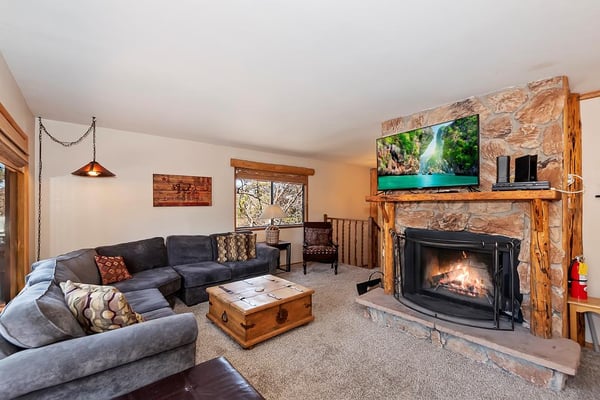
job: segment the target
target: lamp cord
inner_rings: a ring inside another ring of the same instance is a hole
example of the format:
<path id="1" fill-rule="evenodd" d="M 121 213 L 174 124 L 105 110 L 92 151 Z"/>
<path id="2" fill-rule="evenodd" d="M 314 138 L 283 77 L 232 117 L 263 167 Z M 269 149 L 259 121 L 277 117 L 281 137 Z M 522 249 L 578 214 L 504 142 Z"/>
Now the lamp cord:
<path id="1" fill-rule="evenodd" d="M 37 233 L 37 261 L 40 261 L 41 241 L 41 219 L 42 215 L 41 211 L 42 189 L 42 133 L 45 133 L 53 141 L 65 147 L 70 147 L 79 143 L 85 139 L 89 134 L 93 132 L 93 160 L 95 161 L 96 148 L 95 145 L 95 117 L 92 117 L 92 123 L 85 133 L 77 139 L 73 141 L 63 141 L 58 139 L 47 131 L 46 127 L 43 125 L 41 117 L 38 117 L 39 131 L 38 174 L 38 193 Z"/>

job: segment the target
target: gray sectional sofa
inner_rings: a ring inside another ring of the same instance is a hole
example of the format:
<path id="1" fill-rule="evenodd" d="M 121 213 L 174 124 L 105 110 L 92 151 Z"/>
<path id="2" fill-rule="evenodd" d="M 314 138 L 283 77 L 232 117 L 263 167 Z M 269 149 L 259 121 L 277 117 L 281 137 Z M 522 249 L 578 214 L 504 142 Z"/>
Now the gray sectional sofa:
<path id="1" fill-rule="evenodd" d="M 189 306 L 207 299 L 205 288 L 224 282 L 275 272 L 280 251 L 263 244 L 256 244 L 257 257 L 249 260 L 218 263 L 215 235 L 177 235 L 164 238 L 158 237 L 131 242 L 74 251 L 64 255 L 34 263 L 23 290 L 6 307 L 0 316 L 0 398 L 42 399 L 104 399 L 126 393 L 194 365 L 197 332 L 197 323 L 192 313 L 175 314 L 171 307 L 177 295 Z M 122 256 L 133 278 L 111 284 L 123 292 L 132 309 L 143 316 L 144 322 L 97 334 L 86 334 L 68 308 L 59 283 L 69 281 L 100 285 L 101 278 L 94 260 L 95 255 Z"/>

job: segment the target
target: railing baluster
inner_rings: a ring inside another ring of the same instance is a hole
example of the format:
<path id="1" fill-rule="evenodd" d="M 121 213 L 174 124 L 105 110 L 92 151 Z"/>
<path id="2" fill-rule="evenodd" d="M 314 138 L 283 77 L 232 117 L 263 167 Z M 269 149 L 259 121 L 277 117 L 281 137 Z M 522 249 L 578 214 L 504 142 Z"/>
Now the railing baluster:
<path id="1" fill-rule="evenodd" d="M 334 241 L 338 243 L 339 249 L 340 262 L 362 267 L 373 268 L 378 267 L 379 263 L 378 252 L 378 238 L 377 225 L 371 216 L 366 220 L 362 220 L 331 217 L 324 213 L 324 221 L 332 223 Z"/>

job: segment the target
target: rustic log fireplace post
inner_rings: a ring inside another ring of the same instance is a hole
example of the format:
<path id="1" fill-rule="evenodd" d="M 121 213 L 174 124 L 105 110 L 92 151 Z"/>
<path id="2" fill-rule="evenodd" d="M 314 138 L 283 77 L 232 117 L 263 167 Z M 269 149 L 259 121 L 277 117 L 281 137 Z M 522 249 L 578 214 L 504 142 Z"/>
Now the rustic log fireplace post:
<path id="1" fill-rule="evenodd" d="M 366 201 L 378 203 L 383 225 L 381 232 L 382 236 L 381 240 L 383 251 L 384 290 L 386 294 L 393 294 L 394 284 L 393 239 L 389 232 L 396 229 L 395 223 L 396 219 L 395 205 L 399 202 L 450 202 L 489 201 L 528 201 L 530 205 L 530 220 L 531 232 L 530 255 L 530 296 L 532 309 L 531 314 L 530 329 L 532 334 L 539 337 L 552 338 L 552 304 L 550 274 L 550 261 L 549 202 L 561 200 L 561 193 L 551 190 L 533 190 L 531 191 L 482 192 L 440 193 L 414 193 L 391 195 L 367 196 Z"/>

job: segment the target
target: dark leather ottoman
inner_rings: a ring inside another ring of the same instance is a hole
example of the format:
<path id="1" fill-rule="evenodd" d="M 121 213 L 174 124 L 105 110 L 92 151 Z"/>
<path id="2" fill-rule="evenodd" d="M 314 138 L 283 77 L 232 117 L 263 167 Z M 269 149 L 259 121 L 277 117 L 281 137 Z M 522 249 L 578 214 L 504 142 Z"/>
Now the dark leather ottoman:
<path id="1" fill-rule="evenodd" d="M 168 400 L 183 399 L 240 400 L 265 399 L 223 356 L 207 361 L 181 372 L 167 377 L 122 396 L 115 398 L 121 400 Z"/>

